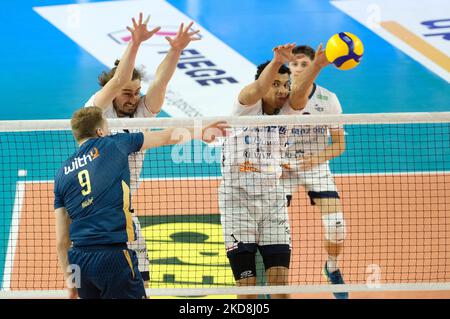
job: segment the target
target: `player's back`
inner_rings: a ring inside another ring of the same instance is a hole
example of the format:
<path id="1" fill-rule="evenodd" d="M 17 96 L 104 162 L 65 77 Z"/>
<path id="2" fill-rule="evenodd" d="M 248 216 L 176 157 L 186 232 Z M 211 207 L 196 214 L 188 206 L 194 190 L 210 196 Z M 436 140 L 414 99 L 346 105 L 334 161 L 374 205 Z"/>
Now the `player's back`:
<path id="1" fill-rule="evenodd" d="M 123 243 L 134 240 L 135 234 L 130 209 L 130 174 L 127 155 L 141 148 L 143 139 L 142 134 L 138 134 L 120 134 L 108 137 L 90 139 L 81 145 L 78 151 L 65 162 L 58 172 L 55 178 L 55 206 L 61 206 L 65 207 L 72 221 L 70 228 L 70 238 L 75 246 L 84 246 L 104 244 Z"/>

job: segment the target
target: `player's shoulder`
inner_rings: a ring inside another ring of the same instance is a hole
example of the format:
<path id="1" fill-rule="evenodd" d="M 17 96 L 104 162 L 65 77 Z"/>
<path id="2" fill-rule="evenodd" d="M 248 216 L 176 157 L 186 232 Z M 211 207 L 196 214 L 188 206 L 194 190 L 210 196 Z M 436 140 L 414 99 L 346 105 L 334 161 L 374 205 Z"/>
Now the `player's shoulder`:
<path id="1" fill-rule="evenodd" d="M 320 100 L 328 101 L 329 100 L 335 96 L 337 95 L 333 92 L 324 87 L 317 84 L 316 85 L 314 93 L 314 97 Z"/>
<path id="2" fill-rule="evenodd" d="M 133 116 L 135 118 L 144 118 L 155 117 L 159 114 L 155 114 L 151 112 L 150 112 L 146 105 L 145 100 L 145 95 L 142 95 L 140 98 L 138 105 L 135 112 Z"/>
<path id="3" fill-rule="evenodd" d="M 85 102 L 84 107 L 88 107 L 95 106 L 94 102 L 96 94 L 98 93 L 98 91 L 96 92 L 90 96 L 90 98 Z"/>
<path id="4" fill-rule="evenodd" d="M 320 107 L 318 108 L 323 108 L 326 113 L 332 113 L 330 114 L 338 113 L 342 113 L 342 109 L 340 103 L 340 102 L 335 93 L 321 86 L 317 85 L 315 90 L 314 97 L 309 101 L 315 105 Z"/>
<path id="5" fill-rule="evenodd" d="M 115 145 L 122 142 L 123 141 L 128 139 L 128 133 L 116 133 L 105 137 L 100 140 L 102 140 L 101 143 L 102 143 L 106 146 L 111 145 Z"/>
<path id="6" fill-rule="evenodd" d="M 236 98 L 232 112 L 232 115 L 236 116 L 245 115 L 262 115 L 262 100 L 258 100 L 255 104 L 251 105 L 247 105 L 243 104 L 239 100 L 239 98 Z"/>
<path id="7" fill-rule="evenodd" d="M 125 144 L 131 143 L 137 139 L 137 140 L 142 139 L 143 141 L 143 133 L 141 132 L 134 132 L 130 133 L 122 132 L 118 132 L 118 133 L 107 136 L 103 138 L 102 138 L 105 142 L 106 143 L 114 144 L 115 145 L 120 149 Z"/>
<path id="8" fill-rule="evenodd" d="M 107 107 L 103 109 L 103 115 L 107 118 L 116 118 L 118 117 L 114 109 L 113 103 L 111 102 Z M 84 107 L 88 107 L 97 106 L 95 103 L 95 98 L 99 91 L 97 91 L 90 97 L 84 105 Z"/>

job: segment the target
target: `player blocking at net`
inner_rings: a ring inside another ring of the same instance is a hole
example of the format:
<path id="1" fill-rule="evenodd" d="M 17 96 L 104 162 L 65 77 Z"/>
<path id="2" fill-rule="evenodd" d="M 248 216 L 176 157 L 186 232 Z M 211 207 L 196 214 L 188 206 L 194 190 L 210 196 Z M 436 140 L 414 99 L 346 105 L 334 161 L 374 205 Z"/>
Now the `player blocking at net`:
<path id="1" fill-rule="evenodd" d="M 280 133 L 283 129 L 276 126 L 258 126 L 254 127 L 235 128 L 223 144 L 222 181 L 219 190 L 219 207 L 225 245 L 234 277 L 238 286 L 256 286 L 256 252 L 259 251 L 263 260 L 268 285 L 287 285 L 291 253 L 291 239 L 285 193 L 280 183 L 282 159 L 284 147 Z M 258 66 L 255 81 L 242 89 L 234 106 L 233 115 L 241 116 L 248 115 L 267 115 L 286 114 L 285 109 L 291 105 L 289 90 L 289 70 L 284 64 L 295 59 L 291 52 L 296 44 L 287 44 L 274 48 L 274 56 L 272 60 Z M 299 88 L 307 87 L 313 83 L 315 74 L 311 73 L 299 80 Z M 308 94 L 303 89 L 303 98 L 298 91 L 296 103 L 298 108 L 303 108 L 308 100 Z M 274 294 L 273 298 L 288 298 L 287 294 Z M 241 295 L 240 298 L 256 298 L 256 295 Z"/>
<path id="2" fill-rule="evenodd" d="M 142 72 L 135 68 L 135 62 L 138 51 L 142 43 L 149 39 L 160 30 L 160 26 L 148 31 L 147 26 L 149 17 L 143 22 L 143 14 L 140 12 L 138 20 L 132 19 L 133 27 L 127 27 L 131 34 L 131 39 L 120 61 L 116 61 L 115 67 L 107 72 L 103 72 L 99 77 L 101 89 L 89 98 L 84 107 L 97 106 L 102 108 L 106 118 L 146 118 L 155 117 L 160 113 L 168 84 L 174 73 L 181 54 L 191 41 L 201 40 L 196 36 L 200 30 L 191 31 L 193 21 L 185 27 L 182 22 L 175 37 L 165 37 L 170 47 L 165 57 L 158 67 L 154 78 L 145 95 L 140 95 L 141 83 L 143 76 Z M 140 223 L 134 208 L 130 207 L 136 227 L 137 239 L 128 243 L 130 249 L 135 250 L 138 256 L 140 272 L 145 281 L 149 282 L 149 263 L 145 239 L 141 229 Z M 145 156 L 144 152 L 136 152 L 129 155 L 130 169 L 130 183 L 131 193 L 135 194 L 139 186 L 139 180 Z M 126 133 L 130 130 L 119 130 L 112 133 Z"/>
<path id="3" fill-rule="evenodd" d="M 102 109 L 98 107 L 88 107 L 76 111 L 71 120 L 72 132 L 79 146 L 78 150 L 65 161 L 55 176 L 54 194 L 55 198 L 54 204 L 56 219 L 56 243 L 59 263 L 68 287 L 69 298 L 125 299 L 146 297 L 143 279 L 139 271 L 136 252 L 128 248 L 127 243 L 135 240 L 135 228 L 130 210 L 131 205 L 129 155 L 135 152 L 161 146 L 187 142 L 191 139 L 201 139 L 208 143 L 225 134 L 226 122 L 216 122 L 201 129 L 183 128 L 180 132 L 175 127 L 159 131 L 148 131 L 137 133 L 109 135 L 108 123 L 104 117 Z M 71 281 L 72 276 L 80 276 L 74 281 L 80 285 L 74 288 Z"/>
<path id="4" fill-rule="evenodd" d="M 330 160 L 341 155 L 345 149 L 345 133 L 343 127 L 339 126 L 314 125 L 316 126 L 291 126 L 286 132 L 286 145 L 281 182 L 287 193 L 288 207 L 293 195 L 300 185 L 305 188 L 312 204 L 317 206 L 321 212 L 324 229 L 324 244 L 328 257 L 323 269 L 324 274 L 329 282 L 333 284 L 344 284 L 344 280 L 338 265 L 338 258 L 342 251 L 346 232 L 346 226 L 340 197 L 329 166 Z M 322 87 L 314 83 L 308 86 L 303 86 L 307 82 L 301 81 L 301 77 L 316 77 L 323 68 L 329 65 L 321 44 L 316 51 L 308 46 L 297 46 L 292 50 L 296 60 L 288 62 L 292 80 L 291 107 L 285 108 L 286 114 L 301 115 L 342 114 L 342 108 L 336 95 Z M 304 91 L 308 92 L 308 101 L 305 107 L 295 107 L 302 104 L 304 95 L 298 93 Z M 347 299 L 349 294 L 345 292 L 333 293 L 337 299 Z"/>

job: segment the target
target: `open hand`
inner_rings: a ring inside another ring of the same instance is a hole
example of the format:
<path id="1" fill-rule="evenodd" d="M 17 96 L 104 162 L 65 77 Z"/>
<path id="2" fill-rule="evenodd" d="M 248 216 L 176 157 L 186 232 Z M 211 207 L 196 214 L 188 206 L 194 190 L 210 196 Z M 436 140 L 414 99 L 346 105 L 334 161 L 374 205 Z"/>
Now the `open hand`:
<path id="1" fill-rule="evenodd" d="M 224 121 L 218 121 L 204 127 L 202 130 L 202 140 L 207 143 L 211 143 L 212 142 L 218 137 L 223 137 L 227 135 L 226 129 L 228 129 L 231 127 Z"/>
<path id="2" fill-rule="evenodd" d="M 284 64 L 290 62 L 295 61 L 296 59 L 292 52 L 296 45 L 295 43 L 289 43 L 287 44 L 278 46 L 273 49 L 274 53 L 274 56 L 273 60 L 280 63 Z"/>
<path id="3" fill-rule="evenodd" d="M 189 32 L 189 31 L 194 23 L 195 22 L 191 22 L 186 28 L 184 28 L 184 24 L 182 22 L 177 33 L 175 37 L 172 38 L 167 36 L 165 38 L 169 43 L 172 48 L 176 50 L 181 51 L 192 41 L 197 41 L 201 39 L 199 36 L 194 36 L 197 35 L 200 31 L 201 30 L 196 30 Z"/>
<path id="4" fill-rule="evenodd" d="M 133 28 L 131 28 L 127 26 L 127 30 L 130 31 L 132 37 L 132 41 L 135 43 L 139 44 L 149 39 L 150 38 L 157 32 L 161 29 L 161 27 L 157 27 L 151 30 L 147 30 L 147 24 L 150 18 L 150 16 L 148 16 L 146 20 L 144 22 L 142 21 L 143 15 L 142 13 L 139 13 L 139 16 L 138 23 L 136 23 L 136 19 L 132 18 Z"/>
<path id="5" fill-rule="evenodd" d="M 323 48 L 322 42 L 318 47 L 315 53 L 315 57 L 313 63 L 317 66 L 321 68 L 328 66 L 330 63 L 327 58 L 325 53 L 325 49 L 324 51 Z"/>

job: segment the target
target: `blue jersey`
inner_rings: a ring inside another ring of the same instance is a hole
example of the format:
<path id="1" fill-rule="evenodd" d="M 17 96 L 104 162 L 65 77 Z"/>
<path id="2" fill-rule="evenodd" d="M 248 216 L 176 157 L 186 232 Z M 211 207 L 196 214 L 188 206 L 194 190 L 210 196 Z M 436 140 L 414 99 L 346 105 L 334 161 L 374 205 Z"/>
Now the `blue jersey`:
<path id="1" fill-rule="evenodd" d="M 129 186 L 130 182 L 130 173 L 128 161 L 129 154 L 140 150 L 143 143 L 143 133 L 138 133 L 132 134 L 119 134 L 106 137 L 89 139 L 80 146 L 79 150 L 66 161 L 56 174 L 54 187 L 55 199 L 54 205 L 55 209 L 65 207 L 72 221 L 70 228 L 70 238 L 75 246 L 86 246 L 103 244 L 124 243 L 135 240 L 135 231 L 130 210 L 131 195 Z"/>

